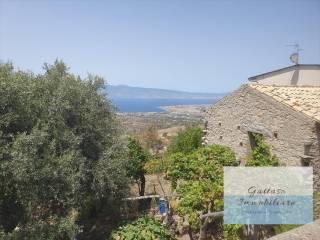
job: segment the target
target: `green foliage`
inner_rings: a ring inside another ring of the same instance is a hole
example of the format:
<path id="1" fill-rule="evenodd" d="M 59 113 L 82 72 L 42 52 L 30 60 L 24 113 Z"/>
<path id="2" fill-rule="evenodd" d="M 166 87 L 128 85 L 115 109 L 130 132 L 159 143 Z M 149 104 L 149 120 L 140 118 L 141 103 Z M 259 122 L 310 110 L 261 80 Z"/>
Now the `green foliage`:
<path id="1" fill-rule="evenodd" d="M 133 138 L 129 138 L 128 143 L 128 154 L 129 160 L 127 164 L 127 167 L 129 176 L 136 180 L 139 180 L 141 175 L 145 174 L 145 170 L 144 167 L 149 158 L 149 157 L 148 153 L 144 150 L 138 140 Z"/>
<path id="2" fill-rule="evenodd" d="M 279 160 L 275 155 L 272 155 L 270 148 L 264 141 L 262 136 L 259 134 L 253 134 L 254 139 L 256 143 L 255 147 L 252 151 L 246 162 L 246 166 L 256 166 L 254 167 L 261 166 L 278 166 L 280 165 Z"/>
<path id="3" fill-rule="evenodd" d="M 239 224 L 224 224 L 223 227 L 223 239 L 228 240 L 240 240 L 241 238 L 239 237 L 240 233 L 241 230 L 243 226 Z"/>
<path id="4" fill-rule="evenodd" d="M 175 209 L 180 215 L 189 217 L 189 221 L 193 230 L 198 230 L 200 222 L 199 217 L 199 213 L 206 213 L 209 211 L 219 211 L 223 210 L 223 166 L 238 166 L 239 162 L 237 161 L 233 152 L 229 148 L 218 145 L 214 145 L 196 150 L 188 154 L 180 153 L 173 154 L 171 157 L 172 164 L 169 168 L 168 175 L 174 188 L 181 196 L 177 209 Z"/>
<path id="5" fill-rule="evenodd" d="M 164 155 L 154 157 L 151 159 L 146 163 L 144 168 L 145 168 L 147 174 L 151 174 L 166 173 L 168 169 L 171 164 L 171 161 L 170 154 L 165 153 Z"/>
<path id="6" fill-rule="evenodd" d="M 183 131 L 179 132 L 177 136 L 172 139 L 171 143 L 168 148 L 168 151 L 161 155 L 156 155 L 145 164 L 145 169 L 148 174 L 165 173 L 167 172 L 169 167 L 173 164 L 172 160 L 175 154 L 181 153 L 182 154 L 186 154 L 199 148 L 202 147 L 202 139 L 203 133 L 201 128 L 197 127 L 189 127 Z"/>
<path id="7" fill-rule="evenodd" d="M 150 159 L 145 165 L 144 168 L 147 174 L 155 174 L 163 172 L 162 169 L 162 163 L 160 159 L 158 158 L 152 158 L 154 159 Z"/>
<path id="8" fill-rule="evenodd" d="M 172 164 L 171 163 L 168 174 L 175 188 L 177 180 L 187 180 L 216 179 L 223 176 L 223 166 L 236 166 L 240 163 L 235 159 L 235 155 L 229 148 L 219 145 L 212 145 L 207 147 L 196 150 L 188 154 L 181 153 L 177 153 L 170 156 Z"/>
<path id="9" fill-rule="evenodd" d="M 126 161 L 126 149 L 123 143 L 119 139 L 119 131 L 112 106 L 100 92 L 104 81 L 98 77 L 90 76 L 86 79 L 82 79 L 69 73 L 65 64 L 58 60 L 52 65 L 44 64 L 45 74 L 35 76 L 31 73 L 15 71 L 11 64 L 0 64 L 0 192 L 0 225 L 6 232 L 10 232 L 18 223 L 23 231 L 29 232 L 34 229 L 47 229 L 41 225 L 53 216 L 59 227 L 72 209 L 79 211 L 81 216 L 83 211 L 99 210 L 103 205 L 114 208 L 116 200 L 122 197 L 127 191 L 127 178 L 125 169 Z M 56 230 L 49 224 L 48 229 Z"/>
<path id="10" fill-rule="evenodd" d="M 279 160 L 276 156 L 272 154 L 269 146 L 264 142 L 263 137 L 259 134 L 253 134 L 254 140 L 256 144 L 255 148 L 253 149 L 246 162 L 246 166 L 262 167 L 275 166 L 279 166 L 280 164 Z M 279 234 L 290 230 L 300 225 L 278 225 L 273 227 L 274 230 L 276 234 Z"/>
<path id="11" fill-rule="evenodd" d="M 75 239 L 76 234 L 80 232 L 80 228 L 75 224 L 73 220 L 67 217 L 63 218 L 55 216 L 51 216 L 44 220 L 29 222 L 22 228 L 20 230 L 19 228 L 10 233 L 0 232 L 0 239 L 11 240 L 27 239 L 38 240 L 54 240 L 71 239 Z"/>
<path id="12" fill-rule="evenodd" d="M 173 139 L 169 147 L 169 152 L 172 153 L 182 152 L 183 153 L 189 153 L 198 148 L 201 147 L 202 142 L 203 132 L 201 128 L 199 127 L 190 127 L 185 130 L 181 132 L 179 132 L 177 136 Z"/>
<path id="13" fill-rule="evenodd" d="M 174 238 L 168 230 L 158 222 L 150 218 L 146 217 L 140 217 L 140 218 L 132 222 L 128 222 L 122 225 L 112 233 L 111 240 L 154 240 L 158 239 L 161 240 L 173 240 Z"/>
<path id="14" fill-rule="evenodd" d="M 128 141 L 128 154 L 129 160 L 126 166 L 128 175 L 130 177 L 138 184 L 140 191 L 140 195 L 144 195 L 145 175 L 146 171 L 144 167 L 149 158 L 149 154 L 142 147 L 138 140 L 133 138 L 129 138 Z"/>

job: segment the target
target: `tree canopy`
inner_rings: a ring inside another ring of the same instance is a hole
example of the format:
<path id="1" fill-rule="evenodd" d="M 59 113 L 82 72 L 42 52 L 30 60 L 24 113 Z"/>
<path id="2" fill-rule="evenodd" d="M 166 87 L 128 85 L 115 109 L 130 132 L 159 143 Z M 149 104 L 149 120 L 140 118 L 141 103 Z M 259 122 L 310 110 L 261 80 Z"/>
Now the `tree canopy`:
<path id="1" fill-rule="evenodd" d="M 16 71 L 12 64 L 0 64 L 0 193 L 0 227 L 6 232 L 10 232 L 18 225 L 21 232 L 30 230 L 30 223 L 34 226 L 43 225 L 50 226 L 61 223 L 61 218 L 74 219 L 74 212 L 81 216 L 93 211 L 95 207 L 109 206 L 127 192 L 127 180 L 125 168 L 126 162 L 126 150 L 119 136 L 119 130 L 112 105 L 100 92 L 104 85 L 103 79 L 99 77 L 90 75 L 85 80 L 68 72 L 68 67 L 61 61 L 56 60 L 53 65 L 45 64 L 43 74 L 36 75 L 30 72 Z"/>
<path id="2" fill-rule="evenodd" d="M 127 164 L 127 170 L 128 176 L 132 178 L 138 185 L 139 191 L 139 195 L 143 197 L 145 190 L 145 175 L 146 171 L 144 167 L 145 167 L 145 165 L 149 159 L 149 155 L 147 151 L 143 149 L 143 148 L 138 140 L 134 138 L 129 138 L 128 141 L 128 156 L 129 160 Z"/>
<path id="3" fill-rule="evenodd" d="M 223 166 L 238 166 L 239 162 L 237 161 L 233 152 L 229 148 L 218 145 L 214 145 L 203 148 L 200 148 L 188 154 L 179 153 L 171 155 L 172 161 L 168 174 L 174 189 L 182 196 L 177 207 L 176 211 L 183 216 L 188 216 L 191 226 L 193 230 L 198 230 L 200 222 L 199 219 L 199 214 L 208 212 L 209 211 L 219 211 L 223 210 Z"/>
<path id="4" fill-rule="evenodd" d="M 196 149 L 197 149 L 202 146 L 202 138 L 204 134 L 203 133 L 202 129 L 199 127 L 189 127 L 183 131 L 179 132 L 177 136 L 173 138 L 173 139 L 168 149 L 170 153 L 175 153 L 179 152 L 184 153 L 189 153 Z"/>

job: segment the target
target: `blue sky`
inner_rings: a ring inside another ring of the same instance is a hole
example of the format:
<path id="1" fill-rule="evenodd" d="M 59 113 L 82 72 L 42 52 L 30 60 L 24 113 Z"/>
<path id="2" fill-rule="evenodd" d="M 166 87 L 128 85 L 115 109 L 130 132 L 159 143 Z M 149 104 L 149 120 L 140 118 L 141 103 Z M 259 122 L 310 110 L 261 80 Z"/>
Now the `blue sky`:
<path id="1" fill-rule="evenodd" d="M 292 50 L 285 44 L 300 43 L 304 50 L 301 54 L 301 63 L 320 63 L 320 0 L 241 0 L 235 1 L 201 0 L 195 1 L 183 0 L 160 0 L 96 1 L 82 0 L 74 1 L 68 0 L 44 1 L 38 0 L 12 1 L 0 0 L 0 60 L 5 61 L 10 60 L 21 69 L 41 72 L 44 62 L 52 63 L 57 57 L 63 60 L 70 66 L 72 72 L 84 76 L 89 72 L 103 76 L 108 83 L 202 92 L 226 92 L 236 89 L 251 76 L 290 65 L 288 58 Z"/>

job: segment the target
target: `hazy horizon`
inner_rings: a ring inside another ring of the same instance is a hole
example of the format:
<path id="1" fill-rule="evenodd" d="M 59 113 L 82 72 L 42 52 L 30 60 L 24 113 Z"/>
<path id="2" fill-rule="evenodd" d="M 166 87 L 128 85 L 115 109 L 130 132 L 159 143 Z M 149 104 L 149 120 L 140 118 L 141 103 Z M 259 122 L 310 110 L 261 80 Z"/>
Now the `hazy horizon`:
<path id="1" fill-rule="evenodd" d="M 123 84 L 112 84 L 106 83 L 107 86 L 119 87 L 123 87 L 138 88 L 151 89 L 160 90 L 169 91 L 180 92 L 191 93 L 208 94 L 216 94 L 214 93 L 220 94 L 224 94 L 228 92 L 203 92 L 191 91 L 187 91 L 172 89 L 164 88 L 148 87 L 139 86 Z"/>

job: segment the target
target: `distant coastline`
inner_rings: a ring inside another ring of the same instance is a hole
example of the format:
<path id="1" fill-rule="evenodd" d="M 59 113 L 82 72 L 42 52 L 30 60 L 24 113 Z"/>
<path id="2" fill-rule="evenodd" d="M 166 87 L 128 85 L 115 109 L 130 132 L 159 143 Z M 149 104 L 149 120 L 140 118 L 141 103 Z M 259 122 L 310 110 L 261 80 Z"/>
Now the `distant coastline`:
<path id="1" fill-rule="evenodd" d="M 188 114 L 201 117 L 205 114 L 206 110 L 213 104 L 194 104 L 192 105 L 180 105 L 164 106 L 160 106 L 160 108 L 167 112 L 173 113 L 176 114 Z"/>
<path id="2" fill-rule="evenodd" d="M 133 113 L 144 112 L 142 113 L 151 112 L 158 112 L 156 113 L 165 112 L 180 113 L 185 112 L 185 113 L 194 111 L 199 112 L 201 108 L 204 108 L 205 106 L 209 106 L 213 104 L 220 99 L 157 99 L 151 98 L 153 99 L 135 99 L 119 98 L 111 99 L 111 101 L 116 108 L 117 112 L 128 113 Z"/>

